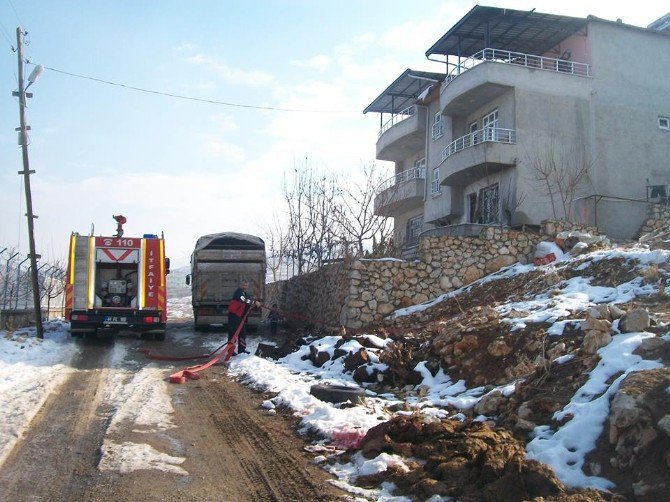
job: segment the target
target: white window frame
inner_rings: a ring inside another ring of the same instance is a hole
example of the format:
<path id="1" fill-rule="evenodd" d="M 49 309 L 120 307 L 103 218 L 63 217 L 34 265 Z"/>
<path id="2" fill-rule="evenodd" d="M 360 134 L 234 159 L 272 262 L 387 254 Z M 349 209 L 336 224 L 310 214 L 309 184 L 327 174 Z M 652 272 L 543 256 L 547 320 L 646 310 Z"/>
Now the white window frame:
<path id="1" fill-rule="evenodd" d="M 431 182 L 431 194 L 433 198 L 441 194 L 440 178 L 439 167 L 435 167 L 433 170 L 433 178 Z"/>
<path id="2" fill-rule="evenodd" d="M 670 130 L 670 117 L 663 116 L 659 116 L 658 119 L 658 125 L 659 129 L 666 130 Z"/>
<path id="3" fill-rule="evenodd" d="M 484 136 L 485 140 L 490 141 L 494 140 L 495 130 L 499 125 L 499 118 L 498 109 L 496 109 L 482 117 L 482 128 L 484 131 Z"/>
<path id="4" fill-rule="evenodd" d="M 440 138 L 444 135 L 444 117 L 440 112 L 436 112 L 434 116 L 434 121 L 432 127 L 431 136 L 434 141 Z"/>
<path id="5" fill-rule="evenodd" d="M 475 120 L 468 126 L 468 131 L 470 135 L 470 144 L 473 145 L 477 144 L 479 142 L 477 136 L 477 130 L 478 122 L 479 121 Z"/>

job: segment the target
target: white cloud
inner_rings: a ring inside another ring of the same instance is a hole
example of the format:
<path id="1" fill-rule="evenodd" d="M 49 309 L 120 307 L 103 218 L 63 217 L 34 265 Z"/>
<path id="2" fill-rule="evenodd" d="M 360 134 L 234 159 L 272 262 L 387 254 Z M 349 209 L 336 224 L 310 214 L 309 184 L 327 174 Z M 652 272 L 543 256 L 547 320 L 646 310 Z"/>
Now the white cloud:
<path id="1" fill-rule="evenodd" d="M 234 131 L 239 130 L 234 117 L 232 114 L 227 114 L 221 113 L 210 116 L 210 120 L 219 134 L 227 134 Z"/>
<path id="2" fill-rule="evenodd" d="M 300 60 L 293 60 L 292 64 L 299 67 L 308 68 L 323 72 L 331 67 L 332 61 L 330 57 L 322 54 L 320 54 L 307 60 L 302 61 Z"/>
<path id="3" fill-rule="evenodd" d="M 445 24 L 440 20 L 432 18 L 419 22 L 408 22 L 401 25 L 392 27 L 385 32 L 380 38 L 379 42 L 381 46 L 389 50 L 401 52 L 407 52 L 414 55 L 423 55 L 427 49 L 433 45 L 445 32 Z"/>
<path id="4" fill-rule="evenodd" d="M 222 140 L 219 136 L 211 134 L 200 135 L 202 143 L 203 153 L 208 158 L 225 160 L 228 165 L 239 164 L 245 160 L 245 153 L 243 149 L 236 144 Z"/>
<path id="5" fill-rule="evenodd" d="M 188 61 L 199 66 L 204 66 L 215 72 L 218 77 L 222 80 L 230 83 L 247 85 L 255 87 L 259 87 L 268 86 L 274 83 L 275 79 L 271 74 L 260 70 L 253 70 L 249 71 L 232 67 L 223 61 L 215 57 L 201 53 L 187 58 Z"/>

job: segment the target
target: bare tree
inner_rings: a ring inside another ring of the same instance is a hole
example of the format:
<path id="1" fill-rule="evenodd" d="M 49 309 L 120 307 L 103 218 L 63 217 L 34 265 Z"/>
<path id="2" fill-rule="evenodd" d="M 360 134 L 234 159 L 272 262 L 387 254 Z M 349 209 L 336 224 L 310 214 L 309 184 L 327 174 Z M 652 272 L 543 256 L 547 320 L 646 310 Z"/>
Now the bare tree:
<path id="1" fill-rule="evenodd" d="M 523 191 L 519 191 L 513 183 L 513 181 L 510 177 L 507 182 L 506 187 L 502 194 L 501 201 L 502 217 L 500 220 L 501 227 L 505 224 L 511 227 L 514 214 L 519 207 L 524 203 L 527 194 Z"/>
<path id="2" fill-rule="evenodd" d="M 312 184 L 308 193 L 308 227 L 311 231 L 311 238 L 308 252 L 312 268 L 320 268 L 324 262 L 341 256 L 341 240 L 338 220 L 336 216 L 340 212 L 339 205 L 341 198 L 341 190 L 337 184 L 337 180 L 334 176 L 319 175 L 318 178 L 312 178 Z"/>
<path id="3" fill-rule="evenodd" d="M 590 181 L 589 173 L 593 164 L 586 151 L 583 144 L 577 145 L 566 145 L 558 149 L 553 138 L 546 148 L 536 150 L 526 155 L 530 168 L 532 179 L 545 196 L 549 197 L 554 219 L 572 220 L 573 214 L 572 202 L 577 196 L 584 185 Z"/>
<path id="4" fill-rule="evenodd" d="M 289 261 L 293 268 L 293 275 L 300 275 L 318 268 L 326 261 L 340 256 L 341 241 L 338 222 L 335 216 L 338 214 L 338 201 L 341 197 L 341 191 L 334 176 L 319 173 L 306 159 L 304 166 L 293 168 L 293 176 L 289 179 L 285 174 L 283 190 L 288 210 L 288 228 L 286 232 L 286 249 L 287 269 Z"/>
<path id="5" fill-rule="evenodd" d="M 266 236 L 267 267 L 272 275 L 273 281 L 280 281 L 282 265 L 285 265 L 287 257 L 287 231 L 273 214 L 271 222 L 263 229 Z"/>
<path id="6" fill-rule="evenodd" d="M 287 204 L 289 218 L 286 245 L 286 257 L 293 267 L 293 275 L 298 274 L 302 274 L 306 264 L 305 256 L 308 242 L 310 238 L 305 220 L 307 211 L 307 196 L 311 183 L 311 172 L 294 166 L 292 179 L 287 179 L 286 174 L 284 175 L 283 194 Z"/>
<path id="7" fill-rule="evenodd" d="M 375 163 L 363 166 L 364 177 L 363 182 L 353 182 L 343 188 L 342 204 L 339 208 L 338 219 L 344 233 L 345 243 L 354 245 L 354 254 L 361 257 L 364 253 L 365 242 L 372 242 L 372 247 L 377 248 L 379 243 L 386 242 L 392 234 L 392 227 L 389 219 L 374 214 L 374 201 L 377 194 L 377 189 L 384 180 L 384 176 L 379 172 Z"/>
<path id="8" fill-rule="evenodd" d="M 41 305 L 46 297 L 47 305 L 47 320 L 50 315 L 51 301 L 59 297 L 64 293 L 65 287 L 65 283 L 64 279 L 66 271 L 64 264 L 62 260 L 57 260 L 54 264 L 50 265 L 43 274 L 40 275 L 39 280 Z"/>

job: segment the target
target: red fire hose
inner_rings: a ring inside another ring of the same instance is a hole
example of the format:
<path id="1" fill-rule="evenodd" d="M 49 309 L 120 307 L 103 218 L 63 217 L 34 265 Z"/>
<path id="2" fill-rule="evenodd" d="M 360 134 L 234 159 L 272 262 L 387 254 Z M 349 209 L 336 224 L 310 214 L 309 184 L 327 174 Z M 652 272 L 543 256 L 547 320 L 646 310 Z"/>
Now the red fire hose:
<path id="1" fill-rule="evenodd" d="M 169 378 L 170 383 L 185 383 L 187 378 L 195 380 L 200 378 L 199 372 L 204 370 L 221 361 L 225 363 L 230 359 L 236 345 L 240 333 L 246 321 L 251 309 L 248 309 L 244 315 L 237 329 L 231 339 L 208 354 L 188 356 L 175 356 L 156 354 L 152 353 L 148 348 L 141 348 L 137 351 L 144 353 L 148 359 L 167 361 L 182 361 L 212 358 L 208 361 L 201 364 L 188 367 L 173 374 Z M 282 316 L 325 325 L 326 323 L 309 317 L 294 313 L 284 312 L 279 312 Z M 261 307 L 269 310 L 269 306 L 261 304 Z"/>
<path id="2" fill-rule="evenodd" d="M 230 358 L 236 345 L 240 333 L 249 315 L 250 310 L 249 308 L 242 318 L 238 327 L 230 340 L 216 349 L 212 353 L 204 355 L 180 357 L 153 354 L 146 349 L 140 349 L 149 359 L 168 361 L 178 361 L 207 358 L 214 356 L 207 362 L 197 365 L 188 367 L 173 374 L 169 378 L 170 383 L 185 383 L 187 378 L 195 380 L 200 378 L 199 372 L 204 370 L 221 361 L 226 363 Z M 223 349 L 218 355 L 214 355 L 222 349 Z"/>

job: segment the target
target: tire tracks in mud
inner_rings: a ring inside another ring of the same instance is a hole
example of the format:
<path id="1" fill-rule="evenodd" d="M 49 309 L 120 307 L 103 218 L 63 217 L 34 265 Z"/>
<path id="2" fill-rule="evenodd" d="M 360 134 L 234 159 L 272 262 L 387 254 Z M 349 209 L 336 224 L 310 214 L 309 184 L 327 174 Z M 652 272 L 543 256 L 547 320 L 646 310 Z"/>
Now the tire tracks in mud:
<path id="1" fill-rule="evenodd" d="M 74 363 L 77 368 L 57 391 L 51 395 L 33 420 L 30 428 L 8 457 L 0 471 L 0 500 L 33 500 L 66 501 L 82 499 L 87 485 L 95 482 L 98 473 L 96 467 L 100 457 L 100 448 L 106 431 L 109 414 L 104 412 L 102 402 L 110 352 L 105 344 L 94 344 L 85 347 Z"/>
<path id="2" fill-rule="evenodd" d="M 285 501 L 306 500 L 322 501 L 345 500 L 344 494 L 326 481 L 331 478 L 327 473 L 311 463 L 311 458 L 302 450 L 304 443 L 293 432 L 283 417 L 265 415 L 259 408 L 262 398 L 224 374 L 211 381 L 203 380 L 189 392 L 189 407 L 200 415 L 204 413 L 212 425 L 202 429 L 208 445 L 218 444 L 218 468 L 222 471 L 221 500 Z"/>
<path id="3" fill-rule="evenodd" d="M 174 412 L 170 419 L 174 426 L 168 430 L 143 431 L 131 420 L 124 420 L 110 431 L 110 425 L 117 410 L 114 402 L 108 402 L 109 386 L 118 384 L 120 370 L 123 381 L 128 381 L 144 367 L 144 359 L 131 352 L 134 344 L 116 340 L 126 352 L 120 360 L 112 342 L 85 340 L 80 354 L 72 363 L 76 371 L 49 397 L 33 420 L 29 429 L 0 468 L 0 500 L 25 501 L 83 501 L 98 502 L 111 500 L 180 501 L 187 500 L 220 501 L 324 501 L 351 500 L 346 494 L 328 482 L 330 475 L 312 463 L 312 455 L 303 451 L 304 441 L 295 434 L 288 419 L 280 415 L 266 415 L 260 407 L 263 396 L 230 378 L 223 367 L 212 368 L 201 380 L 178 386 L 167 385 Z M 146 468 L 123 473 L 99 469 L 102 445 L 107 438 L 118 444 L 125 442 L 151 445 L 159 451 L 186 458 L 182 465 L 187 475 Z M 167 378 L 169 367 L 163 367 Z"/>

